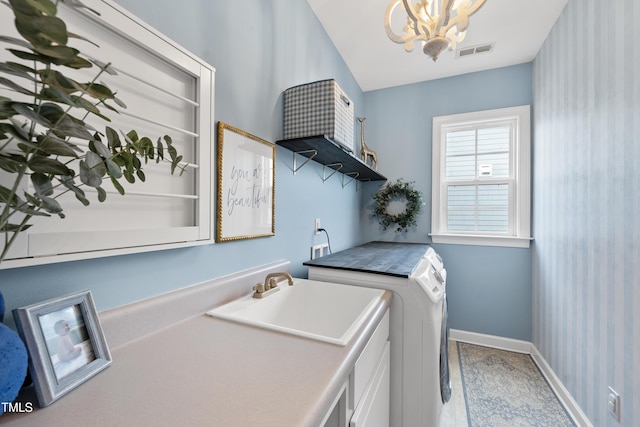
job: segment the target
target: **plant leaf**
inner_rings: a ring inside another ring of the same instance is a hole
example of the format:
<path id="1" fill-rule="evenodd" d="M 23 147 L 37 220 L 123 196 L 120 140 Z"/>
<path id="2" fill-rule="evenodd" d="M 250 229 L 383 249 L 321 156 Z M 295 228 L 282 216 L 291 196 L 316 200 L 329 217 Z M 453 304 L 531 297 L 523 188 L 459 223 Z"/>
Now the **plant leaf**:
<path id="1" fill-rule="evenodd" d="M 26 3 L 35 9 L 47 15 L 56 15 L 57 11 L 56 5 L 49 0 L 26 0 Z"/>
<path id="2" fill-rule="evenodd" d="M 31 180 L 38 195 L 49 196 L 53 195 L 53 187 L 50 179 L 47 175 L 40 173 L 33 173 L 31 176 Z"/>
<path id="3" fill-rule="evenodd" d="M 76 186 L 74 179 L 70 176 L 63 176 L 58 179 L 65 187 L 74 192 L 76 197 L 84 206 L 88 206 L 90 204 L 89 200 L 85 196 L 85 194 L 83 190 Z"/>
<path id="4" fill-rule="evenodd" d="M 110 150 L 115 150 L 119 149 L 122 145 L 122 144 L 118 135 L 117 131 L 116 131 L 112 128 L 107 126 L 105 129 L 108 142 L 108 146 L 112 149 Z"/>
<path id="5" fill-rule="evenodd" d="M 95 139 L 89 143 L 89 147 L 92 152 L 99 154 L 102 158 L 106 159 L 110 159 L 112 155 L 111 151 L 99 140 Z"/>
<path id="6" fill-rule="evenodd" d="M 171 166 L 171 174 L 174 174 L 175 170 L 178 165 L 182 160 L 183 156 L 181 155 L 179 155 L 172 161 Z"/>
<path id="7" fill-rule="evenodd" d="M 96 189 L 98 193 L 98 200 L 99 202 L 103 202 L 105 201 L 107 197 L 107 193 L 106 192 L 102 187 L 99 187 Z"/>
<path id="8" fill-rule="evenodd" d="M 0 119 L 6 119 L 13 116 L 17 114 L 17 112 L 11 107 L 13 103 L 14 102 L 10 99 L 5 97 L 0 96 Z"/>
<path id="9" fill-rule="evenodd" d="M 91 62 L 106 72 L 111 75 L 118 75 L 117 71 L 111 66 L 111 63 L 105 63 L 96 59 L 91 59 Z"/>
<path id="10" fill-rule="evenodd" d="M 102 180 L 101 176 L 88 166 L 84 160 L 80 160 L 79 164 L 80 174 L 80 178 L 81 182 L 91 187 L 96 188 L 100 187 Z"/>
<path id="11" fill-rule="evenodd" d="M 85 152 L 85 162 L 87 166 L 93 170 L 97 174 L 101 177 L 107 173 L 107 169 L 104 163 L 102 158 L 97 154 L 91 151 Z"/>
<path id="12" fill-rule="evenodd" d="M 50 64 L 54 62 L 52 58 L 44 55 L 40 55 L 35 53 L 21 51 L 13 49 L 8 49 L 13 55 L 21 59 L 40 62 L 46 64 Z"/>
<path id="13" fill-rule="evenodd" d="M 49 57 L 54 59 L 59 61 L 57 62 L 53 62 L 60 65 L 64 65 L 68 62 L 72 61 L 76 58 L 79 53 L 77 49 L 66 46 L 59 46 L 52 46 L 42 47 L 38 46 L 33 48 L 35 52 Z"/>
<path id="14" fill-rule="evenodd" d="M 25 41 L 24 40 L 12 37 L 0 35 L 0 41 L 11 44 L 14 44 L 22 47 L 27 49 L 31 49 L 31 45 Z"/>
<path id="15" fill-rule="evenodd" d="M 125 191 L 123 187 L 119 182 L 118 180 L 113 177 L 111 177 L 111 181 L 114 186 L 121 196 L 125 194 Z"/>
<path id="16" fill-rule="evenodd" d="M 136 143 L 139 139 L 137 132 L 134 130 L 130 130 L 126 135 L 126 136 L 130 141 L 130 143 L 135 145 L 135 141 Z"/>
<path id="17" fill-rule="evenodd" d="M 0 202 L 9 204 L 13 206 L 13 204 L 21 202 L 21 199 L 15 194 L 14 193 L 12 197 L 11 195 L 11 190 L 8 188 L 1 185 L 0 186 Z"/>
<path id="18" fill-rule="evenodd" d="M 68 39 L 66 25 L 63 20 L 55 16 L 39 15 L 40 16 L 27 15 L 16 13 L 15 26 L 19 33 L 27 40 L 32 43 L 36 51 L 50 47 L 63 47 L 67 49 L 75 51 L 74 55 L 80 52 L 75 49 L 66 46 Z M 59 46 L 52 46 L 52 42 L 58 45 Z"/>
<path id="19" fill-rule="evenodd" d="M 99 48 L 99 45 L 84 37 L 80 35 L 67 31 L 67 36 L 70 38 L 74 38 L 85 41 L 93 45 L 94 46 Z M 91 62 L 94 62 L 92 59 Z"/>
<path id="20" fill-rule="evenodd" d="M 63 210 L 62 206 L 60 205 L 58 201 L 52 198 L 48 197 L 41 197 L 42 204 L 41 207 L 47 211 L 47 212 L 55 214 L 60 214 Z"/>
<path id="21" fill-rule="evenodd" d="M 32 226 L 32 224 L 26 224 L 22 225 L 18 224 L 7 223 L 1 228 L 0 229 L 0 233 L 3 232 L 8 232 L 12 233 L 24 231 Z"/>
<path id="22" fill-rule="evenodd" d="M 48 128 L 52 127 L 52 123 L 44 116 L 34 111 L 29 105 L 23 103 L 19 103 L 15 102 L 17 103 L 12 104 L 12 108 L 17 112 L 22 115 L 26 118 Z"/>
<path id="23" fill-rule="evenodd" d="M 18 63 L 10 62 L 0 63 L 0 72 L 17 76 L 32 81 L 36 81 L 32 74 L 36 71 L 31 68 Z"/>
<path id="24" fill-rule="evenodd" d="M 48 128 L 52 127 L 51 126 L 51 122 L 46 117 L 41 114 L 39 114 L 33 110 L 31 108 L 29 105 L 21 103 L 22 102 L 17 102 L 12 105 L 13 109 L 24 116 L 28 119 Z"/>
<path id="25" fill-rule="evenodd" d="M 125 171 L 123 173 L 126 181 L 130 183 L 135 183 L 135 177 L 132 171 L 128 169 L 125 169 Z"/>
<path id="26" fill-rule="evenodd" d="M 29 4 L 27 0 L 9 0 L 10 5 L 14 12 L 15 13 L 25 14 L 30 15 L 39 15 L 38 11 L 33 6 Z"/>
<path id="27" fill-rule="evenodd" d="M 38 155 L 34 155 L 28 162 L 28 166 L 35 172 L 40 172 L 45 174 L 62 175 L 70 175 L 71 173 L 69 168 L 58 160 Z"/>
<path id="28" fill-rule="evenodd" d="M 60 134 L 64 137 L 74 137 L 86 140 L 93 140 L 93 135 L 89 132 L 85 123 L 69 116 L 64 116 L 55 128 L 55 132 Z"/>
<path id="29" fill-rule="evenodd" d="M 117 113 L 121 113 L 116 108 L 107 103 L 108 102 L 103 101 L 102 104 L 104 107 L 108 109 Z"/>
<path id="30" fill-rule="evenodd" d="M 50 85 L 45 87 L 41 90 L 40 97 L 43 101 L 50 101 L 62 103 L 73 106 L 75 106 L 75 103 L 72 97 L 68 95 L 68 93 L 55 86 Z"/>
<path id="31" fill-rule="evenodd" d="M 72 97 L 75 107 L 82 108 L 94 114 L 99 116 L 107 121 L 111 121 L 107 117 L 100 114 L 100 110 L 91 102 L 79 96 L 74 96 Z"/>
<path id="32" fill-rule="evenodd" d="M 91 68 L 92 66 L 91 62 L 79 56 L 75 56 L 71 61 L 66 61 L 57 63 L 60 65 L 63 65 L 70 68 L 76 69 L 87 68 Z"/>
<path id="33" fill-rule="evenodd" d="M 9 120 L 12 124 L 3 123 L 3 128 L 5 132 L 9 133 L 18 139 L 24 141 L 30 141 L 31 137 L 25 128 L 27 127 L 27 123 L 21 123 L 14 117 L 10 117 Z"/>
<path id="34" fill-rule="evenodd" d="M 110 88 L 105 85 L 97 83 L 93 83 L 91 84 L 87 84 L 83 86 L 83 92 L 93 97 L 94 98 L 102 100 L 107 99 L 113 99 L 115 95 Z"/>
<path id="35" fill-rule="evenodd" d="M 156 160 L 157 162 L 161 159 L 164 160 L 164 148 L 163 146 L 160 138 L 158 138 L 157 145 L 156 144 L 157 156 Z"/>
<path id="36" fill-rule="evenodd" d="M 59 71 L 53 70 L 40 70 L 39 73 L 43 82 L 50 86 L 56 87 L 69 94 L 82 90 L 82 85 L 74 80 L 67 77 Z"/>
<path id="37" fill-rule="evenodd" d="M 47 154 L 60 156 L 78 158 L 78 153 L 82 151 L 76 146 L 65 140 L 59 138 L 52 134 L 50 134 L 45 136 L 41 135 L 37 137 L 38 143 L 37 148 Z"/>
<path id="38" fill-rule="evenodd" d="M 1 84 L 11 89 L 23 94 L 30 96 L 36 96 L 38 95 L 30 90 L 29 90 L 10 80 L 3 77 L 0 77 L 0 84 Z"/>
<path id="39" fill-rule="evenodd" d="M 0 169 L 10 173 L 18 173 L 21 167 L 27 162 L 25 157 L 16 155 L 0 155 Z"/>
<path id="40" fill-rule="evenodd" d="M 114 161 L 110 159 L 106 159 L 105 162 L 109 176 L 114 177 L 112 178 L 120 179 L 122 176 L 122 171 L 120 167 Z"/>
<path id="41" fill-rule="evenodd" d="M 113 101 L 119 106 L 124 109 L 128 108 L 127 107 L 125 103 L 117 97 L 114 96 Z"/>

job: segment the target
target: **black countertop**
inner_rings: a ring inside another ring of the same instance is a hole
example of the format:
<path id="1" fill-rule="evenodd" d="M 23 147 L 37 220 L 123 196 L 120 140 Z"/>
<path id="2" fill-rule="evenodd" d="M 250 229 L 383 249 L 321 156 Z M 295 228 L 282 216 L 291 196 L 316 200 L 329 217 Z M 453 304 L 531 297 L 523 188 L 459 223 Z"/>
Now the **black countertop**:
<path id="1" fill-rule="evenodd" d="M 379 274 L 400 277 L 409 277 L 429 247 L 429 244 L 411 243 L 381 242 L 377 241 L 368 243 L 322 257 L 304 262 L 304 266 L 321 267 Z"/>

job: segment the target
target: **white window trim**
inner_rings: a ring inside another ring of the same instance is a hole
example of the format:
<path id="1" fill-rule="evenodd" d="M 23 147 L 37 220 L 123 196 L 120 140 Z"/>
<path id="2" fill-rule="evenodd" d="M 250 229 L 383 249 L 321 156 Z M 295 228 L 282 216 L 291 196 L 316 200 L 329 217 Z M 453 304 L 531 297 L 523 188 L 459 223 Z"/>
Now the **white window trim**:
<path id="1" fill-rule="evenodd" d="M 435 117 L 433 118 L 432 141 L 432 222 L 430 235 L 434 243 L 513 247 L 528 248 L 532 239 L 530 235 L 530 195 L 531 191 L 530 106 L 522 106 Z M 442 176 L 444 169 L 444 134 L 443 129 L 448 125 L 472 125 L 495 120 L 516 119 L 517 123 L 517 132 L 516 139 L 513 149 L 515 162 L 514 175 L 516 184 L 513 196 L 516 209 L 515 216 L 510 218 L 514 223 L 512 235 L 485 234 L 481 233 L 455 233 L 447 232 L 445 223 L 446 213 L 446 193 Z"/>

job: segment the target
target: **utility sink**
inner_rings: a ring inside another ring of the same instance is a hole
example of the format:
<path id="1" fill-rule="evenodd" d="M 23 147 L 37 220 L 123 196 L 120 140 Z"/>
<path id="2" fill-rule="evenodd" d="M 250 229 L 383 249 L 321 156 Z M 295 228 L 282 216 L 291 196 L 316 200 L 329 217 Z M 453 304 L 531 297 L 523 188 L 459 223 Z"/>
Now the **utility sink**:
<path id="1" fill-rule="evenodd" d="M 346 345 L 376 305 L 384 290 L 338 284 L 302 279 L 294 279 L 294 286 L 289 286 L 286 281 L 278 283 L 281 290 L 261 299 L 252 298 L 251 294 L 211 310 L 208 315 L 262 328 L 273 330 L 342 346 Z"/>

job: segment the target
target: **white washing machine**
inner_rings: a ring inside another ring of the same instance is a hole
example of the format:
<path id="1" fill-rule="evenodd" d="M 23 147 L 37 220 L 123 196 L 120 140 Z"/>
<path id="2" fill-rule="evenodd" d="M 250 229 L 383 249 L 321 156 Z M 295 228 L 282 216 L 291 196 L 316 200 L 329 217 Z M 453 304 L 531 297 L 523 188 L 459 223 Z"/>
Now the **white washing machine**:
<path id="1" fill-rule="evenodd" d="M 309 267 L 309 279 L 391 290 L 394 294 L 391 304 L 390 319 L 391 363 L 391 404 L 390 425 L 409 427 L 437 427 L 443 404 L 449 400 L 451 390 L 449 379 L 447 352 L 448 335 L 446 303 L 446 271 L 440 257 L 429 245 L 388 242 L 372 242 L 303 263 Z"/>

